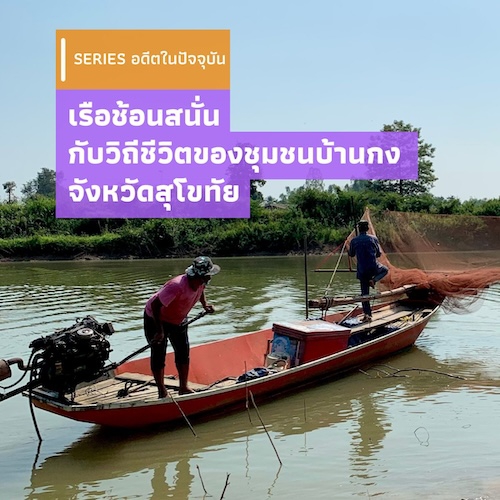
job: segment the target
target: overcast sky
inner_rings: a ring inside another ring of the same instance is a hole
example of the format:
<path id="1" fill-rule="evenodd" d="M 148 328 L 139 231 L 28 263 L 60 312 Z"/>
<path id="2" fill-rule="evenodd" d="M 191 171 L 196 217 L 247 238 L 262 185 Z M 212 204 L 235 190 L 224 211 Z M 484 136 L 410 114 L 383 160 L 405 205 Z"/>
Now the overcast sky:
<path id="1" fill-rule="evenodd" d="M 332 1 L 194 1 L 140 0 L 30 1 L 0 0 L 0 97 L 1 101 L 0 182 L 15 181 L 19 189 L 43 167 L 55 168 L 55 29 L 231 29 L 231 128 L 236 131 L 376 131 L 385 123 L 402 120 L 421 128 L 424 139 L 437 147 L 433 166 L 438 179 L 432 192 L 440 196 L 456 196 L 463 200 L 471 198 L 497 198 L 500 194 L 499 144 L 500 44 L 500 2 L 493 0 L 471 1 Z M 264 195 L 278 197 L 287 186 L 297 187 L 302 181 L 269 181 L 263 189 Z"/>

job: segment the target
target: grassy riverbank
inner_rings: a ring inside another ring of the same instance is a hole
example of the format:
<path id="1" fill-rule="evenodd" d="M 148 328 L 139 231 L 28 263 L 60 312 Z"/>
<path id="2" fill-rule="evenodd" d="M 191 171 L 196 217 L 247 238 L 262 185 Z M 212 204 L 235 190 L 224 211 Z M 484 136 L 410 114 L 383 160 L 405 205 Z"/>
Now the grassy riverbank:
<path id="1" fill-rule="evenodd" d="M 156 219 L 152 220 L 96 219 L 49 220 L 47 224 L 32 231 L 26 231 L 25 235 L 0 238 L 0 259 L 7 260 L 108 258 L 114 259 L 133 258 L 183 257 L 198 254 L 207 254 L 220 256 L 261 255 L 283 255 L 303 251 L 304 236 L 308 237 L 310 251 L 320 251 L 341 243 L 350 232 L 350 228 L 331 228 L 312 218 L 306 218 L 294 210 L 271 210 L 256 206 L 249 220 L 227 219 Z"/>
<path id="2" fill-rule="evenodd" d="M 331 192 L 314 189 L 302 189 L 289 196 L 286 204 L 264 208 L 257 200 L 251 202 L 251 217 L 247 219 L 56 219 L 55 214 L 55 202 L 54 198 L 38 197 L 23 203 L 0 203 L 0 260 L 21 260 L 103 258 L 107 259 L 185 257 L 201 254 L 216 256 L 286 255 L 303 252 L 304 238 L 307 237 L 309 252 L 327 252 L 343 243 L 368 204 L 376 213 L 387 209 L 431 214 L 482 215 L 500 215 L 500 200 L 472 200 L 462 203 L 458 200 L 437 198 L 427 194 L 414 197 L 400 196 L 395 193 L 353 192 L 338 190 Z M 443 226 L 436 229 L 449 233 L 450 227 Z"/>

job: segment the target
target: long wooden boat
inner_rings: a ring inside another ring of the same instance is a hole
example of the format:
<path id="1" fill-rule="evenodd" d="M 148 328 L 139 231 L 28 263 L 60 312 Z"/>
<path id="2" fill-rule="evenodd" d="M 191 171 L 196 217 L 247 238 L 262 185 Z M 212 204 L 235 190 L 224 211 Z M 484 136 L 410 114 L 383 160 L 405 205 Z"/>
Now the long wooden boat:
<path id="1" fill-rule="evenodd" d="M 197 416 L 219 414 L 230 410 L 245 410 L 252 398 L 259 402 L 325 379 L 330 379 L 407 348 L 414 343 L 439 307 L 436 303 L 409 294 L 403 298 L 398 290 L 400 298 L 374 306 L 371 322 L 362 322 L 362 310 L 358 303 L 350 312 L 343 311 L 314 320 L 275 322 L 272 328 L 197 345 L 191 348 L 190 386 L 196 392 L 179 396 L 173 353 L 167 353 L 165 382 L 168 388 L 168 397 L 158 399 L 157 391 L 149 366 L 149 357 L 129 361 L 108 369 L 98 380 L 79 384 L 73 392 L 64 395 L 41 386 L 33 389 L 30 396 L 34 405 L 42 409 L 74 420 L 107 426 L 130 428 L 173 422 Z M 341 303 L 348 303 L 347 298 L 341 298 Z M 357 302 L 367 299 L 362 297 Z"/>

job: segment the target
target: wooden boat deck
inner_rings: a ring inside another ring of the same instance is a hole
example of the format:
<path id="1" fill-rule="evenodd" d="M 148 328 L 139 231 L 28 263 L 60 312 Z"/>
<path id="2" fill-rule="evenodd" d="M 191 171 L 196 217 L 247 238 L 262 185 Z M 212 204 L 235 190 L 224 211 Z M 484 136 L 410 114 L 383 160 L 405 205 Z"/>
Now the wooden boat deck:
<path id="1" fill-rule="evenodd" d="M 158 399 L 158 393 L 155 382 L 153 377 L 143 374 L 126 372 L 118 375 L 110 379 L 105 380 L 77 389 L 74 394 L 73 403 L 81 405 L 104 404 L 115 402 L 139 402 L 152 401 Z M 235 384 L 235 380 L 225 380 L 212 385 L 211 386 L 189 382 L 189 387 L 196 392 L 213 388 L 219 388 Z M 179 380 L 169 377 L 165 377 L 165 383 L 167 390 L 169 396 L 178 396 Z"/>
<path id="2" fill-rule="evenodd" d="M 404 326 L 405 322 L 409 321 L 413 322 L 431 313 L 433 309 L 424 309 L 416 312 L 413 308 L 402 307 L 402 308 L 395 310 L 389 314 L 384 314 L 383 310 L 375 311 L 372 316 L 372 321 L 368 322 L 364 322 L 351 327 L 351 334 L 357 333 L 363 330 L 380 327 L 381 326 L 390 324 L 392 326 Z"/>

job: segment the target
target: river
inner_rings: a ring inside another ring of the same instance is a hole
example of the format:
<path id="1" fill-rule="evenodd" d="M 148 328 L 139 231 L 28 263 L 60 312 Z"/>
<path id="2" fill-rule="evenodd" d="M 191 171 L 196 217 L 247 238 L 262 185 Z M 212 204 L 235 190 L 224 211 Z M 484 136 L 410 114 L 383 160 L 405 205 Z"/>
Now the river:
<path id="1" fill-rule="evenodd" d="M 35 415 L 43 440 L 39 449 L 27 398 L 19 395 L 0 403 L 0 468 L 2 499 L 178 499 L 211 498 L 240 499 L 347 499 L 351 498 L 424 499 L 500 499 L 500 434 L 497 427 L 500 417 L 500 286 L 493 286 L 469 313 L 458 315 L 439 310 L 411 350 L 384 360 L 384 364 L 259 406 L 264 429 L 254 411 L 231 414 L 217 420 L 195 423 L 196 438 L 185 424 L 176 428 L 117 432 L 67 420 L 36 409 Z M 146 344 L 142 331 L 142 307 L 149 296 L 168 278 L 184 271 L 190 260 L 153 260 L 0 263 L 0 358 L 29 357 L 31 340 L 72 324 L 76 318 L 90 314 L 100 321 L 112 321 L 116 331 L 111 338 L 113 362 Z M 206 294 L 218 311 L 190 325 L 191 345 L 271 326 L 274 321 L 305 318 L 304 259 L 300 257 L 214 258 L 223 271 L 212 279 Z M 325 265 L 325 257 L 309 257 L 308 297 L 322 296 L 331 275 L 310 270 Z M 334 293 L 358 293 L 358 283 L 352 273 L 340 273 L 334 278 Z M 13 366 L 13 377 L 0 383 L 4 387 L 17 380 L 21 372 Z M 394 369 L 409 369 L 398 376 L 390 376 Z M 270 440 L 283 463 L 281 468 Z"/>

